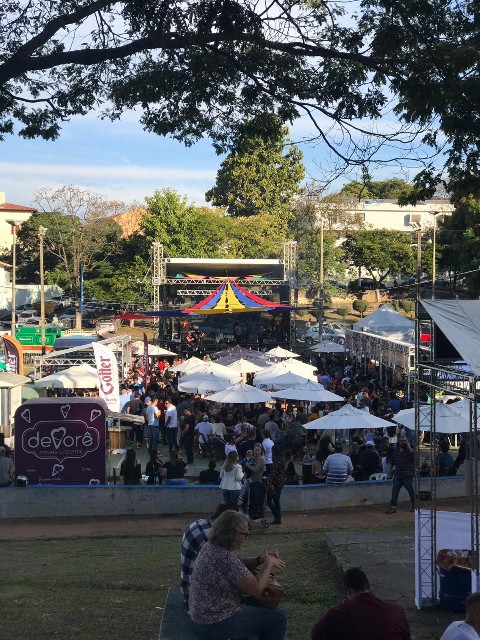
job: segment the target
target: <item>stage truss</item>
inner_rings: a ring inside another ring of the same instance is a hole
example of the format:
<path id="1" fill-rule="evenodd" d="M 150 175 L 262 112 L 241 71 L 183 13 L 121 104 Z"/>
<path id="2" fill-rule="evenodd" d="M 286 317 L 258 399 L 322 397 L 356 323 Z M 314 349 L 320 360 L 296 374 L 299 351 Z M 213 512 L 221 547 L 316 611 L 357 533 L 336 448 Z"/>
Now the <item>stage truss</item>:
<path id="1" fill-rule="evenodd" d="M 416 501 L 415 516 L 417 520 L 416 553 L 416 588 L 420 608 L 434 607 L 438 604 L 437 583 L 437 546 L 436 542 L 437 514 L 437 491 L 435 467 L 439 451 L 438 447 L 436 423 L 436 409 L 438 405 L 434 398 L 439 394 L 447 394 L 470 400 L 469 434 L 469 458 L 465 463 L 465 474 L 469 474 L 470 481 L 465 483 L 470 496 L 471 528 L 471 546 L 477 583 L 479 579 L 479 559 L 480 545 L 478 521 L 479 517 L 479 472 L 477 456 L 479 449 L 477 438 L 479 434 L 477 421 L 479 378 L 467 372 L 453 360 L 436 359 L 435 330 L 434 323 L 417 301 L 416 324 L 416 349 L 415 358 L 416 364 L 414 376 L 416 437 L 415 456 L 415 485 Z M 425 460 L 425 451 L 420 449 L 421 424 L 430 424 L 430 446 L 426 461 L 430 468 L 430 474 L 426 477 L 420 475 L 421 459 Z M 431 322 L 431 348 L 427 350 L 420 346 L 420 323 Z"/>
<path id="2" fill-rule="evenodd" d="M 153 296 L 153 311 L 159 311 L 168 308 L 166 294 L 167 286 L 176 287 L 176 295 L 195 296 L 208 296 L 222 281 L 218 279 L 195 277 L 177 277 L 168 274 L 167 264 L 173 263 L 173 260 L 165 256 L 163 243 L 153 243 L 151 253 Z M 256 280 L 251 277 L 235 277 L 235 282 L 240 285 L 249 289 L 261 287 L 260 296 L 269 295 L 282 287 L 288 287 L 288 300 L 283 301 L 294 306 L 298 300 L 297 267 L 297 260 L 298 244 L 293 241 L 283 243 L 283 259 L 269 261 L 277 268 L 279 277 L 265 278 Z M 290 312 L 290 317 L 288 336 L 289 347 L 293 348 L 295 340 L 295 312 Z M 242 262 L 246 265 L 252 263 L 254 268 L 255 261 L 229 261 L 232 262 Z M 159 321 L 157 317 L 154 325 L 159 326 Z M 211 261 L 221 264 L 221 260 L 215 261 Z M 270 291 L 264 291 L 267 286 Z M 224 263 L 230 263 L 227 259 Z M 209 261 L 205 260 L 204 265 Z"/>

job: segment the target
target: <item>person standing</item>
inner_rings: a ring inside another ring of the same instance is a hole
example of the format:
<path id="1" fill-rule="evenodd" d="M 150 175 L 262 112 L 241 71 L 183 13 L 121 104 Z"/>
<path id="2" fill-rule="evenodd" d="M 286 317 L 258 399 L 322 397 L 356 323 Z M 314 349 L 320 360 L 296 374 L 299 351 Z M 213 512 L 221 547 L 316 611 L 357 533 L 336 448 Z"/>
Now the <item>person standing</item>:
<path id="1" fill-rule="evenodd" d="M 242 485 L 243 475 L 243 471 L 241 465 L 237 463 L 239 459 L 236 451 L 232 451 L 228 453 L 227 458 L 221 469 L 220 475 L 221 479 L 220 488 L 222 489 L 224 501 L 236 507 L 237 507 Z"/>
<path id="2" fill-rule="evenodd" d="M 365 573 L 359 568 L 349 568 L 344 575 L 344 584 L 346 589 L 347 597 L 341 604 L 331 607 L 324 616 L 314 624 L 311 634 L 311 640 L 410 640 L 410 628 L 404 610 L 400 605 L 384 601 L 375 596 L 371 589 L 369 581 Z"/>
<path id="3" fill-rule="evenodd" d="M 414 512 L 415 496 L 415 492 L 413 487 L 414 465 L 414 453 L 405 435 L 400 435 L 393 457 L 393 471 L 392 494 L 389 508 L 386 510 L 386 514 L 392 514 L 396 512 L 397 508 L 397 502 L 400 490 L 402 486 L 406 489 L 410 497 L 411 503 L 410 511 Z"/>
<path id="4" fill-rule="evenodd" d="M 169 450 L 170 453 L 174 449 L 178 451 L 179 449 L 177 438 L 177 412 L 176 408 L 168 398 L 165 402 L 166 409 L 165 416 L 165 424 L 167 431 L 167 439 Z"/>
<path id="5" fill-rule="evenodd" d="M 282 524 L 281 512 L 280 497 L 285 481 L 285 461 L 282 449 L 278 447 L 274 447 L 272 451 L 272 467 L 267 479 L 267 502 L 268 506 L 272 512 L 274 519 L 270 524 L 277 525 Z"/>
<path id="6" fill-rule="evenodd" d="M 461 621 L 455 621 L 450 624 L 445 631 L 439 640 L 477 640 L 480 636 L 480 592 L 474 592 L 465 600 L 466 614 L 465 620 Z"/>
<path id="7" fill-rule="evenodd" d="M 149 454 L 158 449 L 159 435 L 160 430 L 159 427 L 159 423 L 160 411 L 157 406 L 158 402 L 158 398 L 153 394 L 151 396 L 151 403 L 146 410 L 146 438 L 148 445 L 148 450 Z"/>
<path id="8" fill-rule="evenodd" d="M 271 470 L 273 463 L 272 456 L 272 452 L 275 445 L 271 438 L 271 434 L 269 430 L 265 429 L 263 432 L 263 438 L 262 445 L 265 452 L 265 456 L 266 474 L 268 476 Z"/>
<path id="9" fill-rule="evenodd" d="M 181 438 L 185 451 L 187 459 L 187 464 L 193 464 L 194 460 L 193 450 L 195 430 L 195 417 L 190 407 L 186 407 L 184 411 L 184 415 L 182 419 L 181 427 L 182 429 L 181 434 Z"/>

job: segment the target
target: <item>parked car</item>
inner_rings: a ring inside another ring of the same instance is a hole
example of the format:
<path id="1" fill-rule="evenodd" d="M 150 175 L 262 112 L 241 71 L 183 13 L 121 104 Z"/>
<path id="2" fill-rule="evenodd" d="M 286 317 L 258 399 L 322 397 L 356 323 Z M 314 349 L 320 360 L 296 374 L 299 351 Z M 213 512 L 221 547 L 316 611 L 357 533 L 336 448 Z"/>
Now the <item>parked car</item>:
<path id="1" fill-rule="evenodd" d="M 54 296 L 49 299 L 50 300 L 54 302 L 58 306 L 64 307 L 68 307 L 72 305 L 73 301 L 71 297 L 69 296 L 61 295 L 63 296 Z"/>
<path id="2" fill-rule="evenodd" d="M 360 291 L 373 290 L 379 288 L 385 288 L 385 285 L 382 283 L 378 284 L 373 278 L 366 278 L 364 277 L 360 279 L 351 280 L 348 284 L 348 289 L 351 290 L 362 290 Z"/>
<path id="3" fill-rule="evenodd" d="M 121 325 L 121 321 L 115 318 L 103 318 L 96 321 L 95 326 L 96 333 L 103 332 L 115 333 Z"/>
<path id="4" fill-rule="evenodd" d="M 36 310 L 32 309 L 30 310 L 21 311 L 21 312 L 17 314 L 17 324 L 20 326 L 25 325 L 29 320 L 34 319 L 40 319 Z"/>
<path id="5" fill-rule="evenodd" d="M 320 341 L 322 335 L 322 339 L 326 339 L 343 344 L 345 340 L 345 333 L 342 328 L 342 331 L 335 329 L 330 325 L 326 323 L 323 323 L 322 334 L 320 334 L 319 325 L 318 323 L 313 325 L 301 334 L 300 335 L 299 339 L 308 345 L 312 345 Z"/>

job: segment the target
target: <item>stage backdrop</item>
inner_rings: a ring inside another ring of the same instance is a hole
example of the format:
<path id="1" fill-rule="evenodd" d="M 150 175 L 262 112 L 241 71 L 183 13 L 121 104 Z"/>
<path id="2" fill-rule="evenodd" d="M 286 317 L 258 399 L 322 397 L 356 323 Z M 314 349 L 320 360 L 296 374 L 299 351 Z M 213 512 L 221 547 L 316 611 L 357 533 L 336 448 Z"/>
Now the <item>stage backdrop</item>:
<path id="1" fill-rule="evenodd" d="M 104 401 L 97 398 L 45 398 L 28 400 L 15 411 L 15 460 L 16 474 L 26 476 L 30 484 L 56 484 L 97 485 L 106 483 L 106 429 L 107 407 Z"/>

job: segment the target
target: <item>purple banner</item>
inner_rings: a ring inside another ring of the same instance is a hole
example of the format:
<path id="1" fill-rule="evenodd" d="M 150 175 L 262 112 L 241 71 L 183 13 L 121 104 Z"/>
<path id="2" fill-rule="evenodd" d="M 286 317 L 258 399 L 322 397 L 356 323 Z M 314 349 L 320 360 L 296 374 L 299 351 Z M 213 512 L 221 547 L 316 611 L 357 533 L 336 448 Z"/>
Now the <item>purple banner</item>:
<path id="1" fill-rule="evenodd" d="M 107 408 L 105 402 L 97 398 L 46 398 L 28 400 L 15 411 L 15 459 L 16 475 L 26 475 L 30 484 L 56 484 L 97 485 L 106 483 L 106 426 Z"/>

